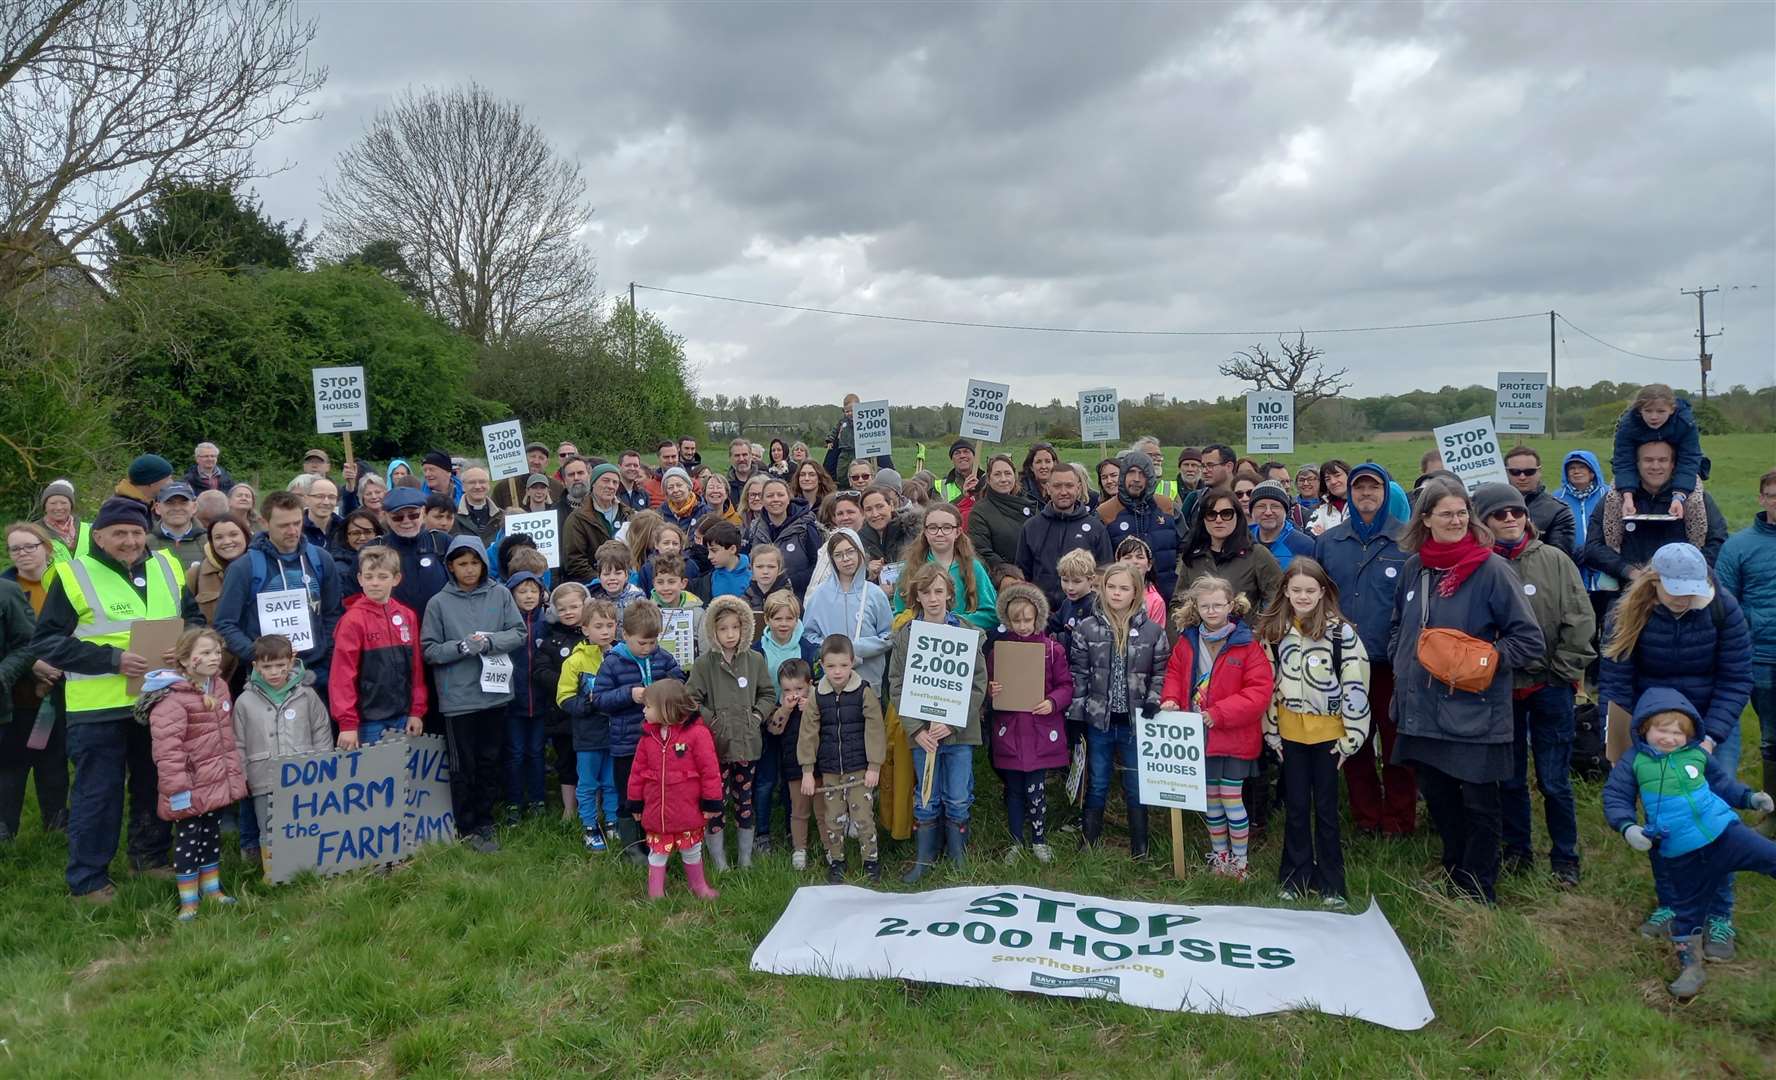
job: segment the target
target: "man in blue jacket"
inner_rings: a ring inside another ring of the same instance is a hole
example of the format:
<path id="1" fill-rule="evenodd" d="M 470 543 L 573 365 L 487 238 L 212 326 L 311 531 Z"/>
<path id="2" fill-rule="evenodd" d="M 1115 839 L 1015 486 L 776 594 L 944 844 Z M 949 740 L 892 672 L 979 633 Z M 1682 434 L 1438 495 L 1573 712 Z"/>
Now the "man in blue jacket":
<path id="1" fill-rule="evenodd" d="M 1720 588 L 1738 600 L 1749 624 L 1753 647 L 1753 686 L 1751 702 L 1761 725 L 1762 786 L 1765 793 L 1776 795 L 1776 468 L 1764 473 L 1759 482 L 1759 502 L 1762 508 L 1749 526 L 1730 537 L 1723 547 L 1715 570 Z M 1758 831 L 1767 837 L 1776 838 L 1776 815 L 1763 820 Z"/>
<path id="2" fill-rule="evenodd" d="M 260 596 L 281 591 L 299 593 L 306 601 L 306 620 L 311 643 L 296 652 L 307 670 L 315 674 L 317 687 L 325 688 L 334 629 L 343 613 L 342 592 L 336 563 L 326 551 L 303 538 L 305 510 L 301 496 L 289 491 L 275 491 L 266 496 L 263 507 L 268 529 L 253 539 L 246 554 L 230 564 L 216 605 L 215 628 L 244 667 L 253 664 L 254 642 L 261 634 Z"/>
<path id="3" fill-rule="evenodd" d="M 1406 556 L 1397 543 L 1405 525 L 1389 513 L 1390 475 L 1380 464 L 1362 463 L 1351 470 L 1348 480 L 1350 511 L 1347 520 L 1318 536 L 1312 553 L 1338 588 L 1340 609 L 1355 626 L 1372 663 L 1369 696 L 1373 718 L 1372 733 L 1345 767 L 1353 820 L 1360 830 L 1405 837 L 1415 830 L 1417 814 L 1417 783 L 1411 768 L 1391 763 L 1398 724 L 1391 711 L 1394 679 L 1388 648 L 1395 597 Z M 1377 757 L 1381 762 L 1380 779 L 1376 774 Z"/>

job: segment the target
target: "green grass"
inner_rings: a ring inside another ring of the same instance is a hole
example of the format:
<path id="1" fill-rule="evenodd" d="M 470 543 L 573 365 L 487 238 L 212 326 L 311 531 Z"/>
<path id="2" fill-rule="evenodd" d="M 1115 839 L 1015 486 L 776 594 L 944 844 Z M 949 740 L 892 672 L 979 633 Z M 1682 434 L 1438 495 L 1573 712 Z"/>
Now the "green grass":
<path id="1" fill-rule="evenodd" d="M 363 874 L 272 887 L 246 880 L 229 847 L 223 882 L 243 903 L 179 926 L 171 884 L 124 878 L 116 905 L 95 911 L 68 899 L 61 882 L 62 845 L 28 820 L 21 840 L 0 851 L 0 986 L 0 1074 L 26 1077 L 319 1075 L 810 1075 L 1417 1076 L 1770 1076 L 1776 1042 L 1776 882 L 1739 877 L 1740 960 L 1710 966 L 1711 984 L 1691 1006 L 1675 1006 L 1662 987 L 1674 970 L 1669 950 L 1634 933 L 1651 897 L 1648 864 L 1606 830 L 1594 784 L 1579 787 L 1585 884 L 1570 895 L 1532 877 L 1506 880 L 1497 911 L 1450 902 L 1419 885 L 1437 861 L 1433 839 L 1346 841 L 1352 897 L 1375 894 L 1419 968 L 1438 1019 L 1415 1034 L 1314 1014 L 1245 1019 L 1165 1013 L 1112 1004 L 894 981 L 840 982 L 750 973 L 747 961 L 798 885 L 814 883 L 779 854 L 716 880 L 723 896 L 707 905 L 686 894 L 675 867 L 667 901 L 647 904 L 638 871 L 580 850 L 576 830 L 540 820 L 507 832 L 499 855 L 437 848 L 394 876 Z M 981 767 L 973 861 L 963 873 L 940 873 L 933 885 L 1016 882 L 1144 901 L 1273 905 L 1280 816 L 1245 885 L 1197 874 L 1175 882 L 1164 863 L 1133 864 L 1115 847 L 1084 855 L 1063 844 L 1053 867 L 1004 869 L 996 860 L 1006 841 L 997 780 Z M 891 845 L 885 859 L 896 872 L 907 860 L 906 845 Z M 1191 850 L 1201 846 L 1200 825 L 1186 815 Z"/>

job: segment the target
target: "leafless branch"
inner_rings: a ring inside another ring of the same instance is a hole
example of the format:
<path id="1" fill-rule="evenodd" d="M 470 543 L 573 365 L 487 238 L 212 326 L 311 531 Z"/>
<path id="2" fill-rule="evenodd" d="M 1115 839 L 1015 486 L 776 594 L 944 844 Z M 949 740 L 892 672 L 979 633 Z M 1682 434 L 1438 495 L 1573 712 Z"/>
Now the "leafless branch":
<path id="1" fill-rule="evenodd" d="M 1221 374 L 1247 382 L 1254 390 L 1285 390 L 1294 392 L 1295 415 L 1297 419 L 1320 401 L 1336 397 L 1348 387 L 1348 367 L 1329 372 L 1318 362 L 1324 350 L 1307 345 L 1303 333 L 1293 343 L 1279 337 L 1280 357 L 1272 357 L 1261 342 L 1238 352 L 1219 368 Z"/>

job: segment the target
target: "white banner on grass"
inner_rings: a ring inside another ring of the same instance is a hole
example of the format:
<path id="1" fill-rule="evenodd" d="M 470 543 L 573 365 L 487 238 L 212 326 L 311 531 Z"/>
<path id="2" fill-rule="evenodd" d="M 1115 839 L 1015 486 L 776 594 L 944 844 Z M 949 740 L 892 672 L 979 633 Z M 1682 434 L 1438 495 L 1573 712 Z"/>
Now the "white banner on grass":
<path id="1" fill-rule="evenodd" d="M 799 888 L 784 913 L 751 957 L 753 971 L 844 979 L 891 978 L 1077 997 L 1104 997 L 1151 1009 L 1247 1016 L 1303 1009 L 1353 1017 L 1398 1030 L 1418 1030 L 1435 1017 L 1413 963 L 1377 904 L 1356 915 L 1273 908 L 1164 905 L 1100 898 L 1022 886 L 969 886 L 912 894 L 880 893 L 850 885 Z"/>

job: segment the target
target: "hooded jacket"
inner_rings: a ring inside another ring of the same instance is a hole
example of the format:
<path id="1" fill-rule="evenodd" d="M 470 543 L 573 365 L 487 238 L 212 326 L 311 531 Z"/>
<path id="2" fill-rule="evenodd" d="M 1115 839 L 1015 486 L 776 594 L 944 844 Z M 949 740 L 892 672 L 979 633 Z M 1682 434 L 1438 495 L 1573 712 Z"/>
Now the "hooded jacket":
<path id="1" fill-rule="evenodd" d="M 547 591 L 541 578 L 532 572 L 523 571 L 513 575 L 503 583 L 509 593 L 525 582 L 535 583 L 544 593 L 543 602 L 528 612 L 518 608 L 524 639 L 522 646 L 511 654 L 513 666 L 512 699 L 508 707 L 509 715 L 530 718 L 541 717 L 546 720 L 554 711 L 554 677 L 548 679 L 546 686 L 540 684 L 536 676 L 537 662 L 550 626 L 547 614 Z"/>
<path id="2" fill-rule="evenodd" d="M 708 602 L 720 596 L 744 596 L 751 581 L 752 573 L 749 555 L 738 555 L 736 565 L 730 569 L 712 566 L 708 571 L 690 583 L 690 591 Z"/>
<path id="3" fill-rule="evenodd" d="M 1753 688 L 1751 639 L 1746 615 L 1733 595 L 1719 588 L 1708 606 L 1676 615 L 1660 603 L 1654 603 L 1632 653 L 1624 659 L 1602 658 L 1599 673 L 1599 697 L 1624 709 L 1654 687 L 1672 688 L 1685 695 L 1703 716 L 1704 734 L 1722 743 L 1737 725 Z M 1602 640 L 1607 643 L 1613 635 L 1619 606 L 1607 618 Z M 1718 618 L 1709 608 L 1721 604 Z"/>
<path id="4" fill-rule="evenodd" d="M 981 714 L 986 695 L 987 679 L 987 666 L 978 643 L 976 649 L 967 726 L 953 731 L 944 741 L 945 745 L 980 745 L 982 741 L 980 723 Z M 908 618 L 897 621 L 888 671 L 888 686 L 889 700 L 897 704 L 900 700 L 913 624 L 917 619 Z M 929 725 L 910 713 L 901 712 L 898 717 L 909 742 Z M 957 626 L 966 625 L 951 612 L 946 617 L 946 625 Z"/>
<path id="5" fill-rule="evenodd" d="M 484 548 L 477 537 L 455 537 L 446 556 L 446 562 L 459 551 L 471 551 L 484 568 L 480 582 L 471 590 L 464 590 L 453 581 L 429 602 L 422 620 L 421 639 L 426 662 L 434 668 L 438 711 L 448 717 L 504 706 L 512 700 L 512 690 L 492 692 L 481 689 L 482 655 L 512 655 L 525 645 L 525 624 L 506 586 L 492 581 Z M 485 650 L 468 651 L 469 639 L 476 633 L 486 634 Z"/>
<path id="6" fill-rule="evenodd" d="M 1259 525 L 1253 523 L 1248 528 L 1255 544 L 1266 548 L 1272 555 L 1281 570 L 1286 570 L 1296 555 L 1312 556 L 1316 538 L 1296 528 L 1292 521 L 1285 518 L 1282 528 L 1274 539 L 1267 542 L 1262 539 Z"/>
<path id="7" fill-rule="evenodd" d="M 1103 732 L 1111 725 L 1110 688 L 1114 658 L 1114 631 L 1100 609 L 1074 625 L 1068 644 L 1068 660 L 1073 692 L 1067 719 L 1089 724 Z M 1129 713 L 1150 716 L 1158 711 L 1162 698 L 1161 691 L 1166 665 L 1173 648 L 1163 626 L 1149 621 L 1143 611 L 1136 611 L 1131 618 L 1125 652 Z"/>
<path id="8" fill-rule="evenodd" d="M 721 770 L 710 729 L 693 713 L 678 725 L 666 726 L 647 722 L 639 732 L 625 797 L 630 807 L 640 809 L 640 825 L 649 836 L 669 837 L 704 828 L 709 814 L 720 813 L 723 807 Z"/>
<path id="9" fill-rule="evenodd" d="M 887 597 L 880 588 L 869 582 L 861 566 L 847 589 L 841 587 L 836 574 L 808 590 L 803 615 L 804 637 L 816 647 L 830 634 L 843 634 L 851 639 L 859 673 L 872 686 L 882 686 L 893 632 L 893 611 Z"/>
<path id="10" fill-rule="evenodd" d="M 1676 520 L 1626 520 L 1623 515 L 1622 492 L 1615 489 L 1600 499 L 1586 528 L 1586 543 L 1580 554 L 1580 562 L 1617 580 L 1623 589 L 1632 579 L 1632 569 L 1648 564 L 1659 547 L 1671 542 L 1688 542 L 1701 549 L 1710 566 L 1714 565 L 1728 535 L 1726 521 L 1709 491 L 1695 491 L 1685 502 L 1683 518 Z M 1642 515 L 1668 514 L 1675 486 L 1669 485 L 1654 495 L 1641 488 L 1635 492 L 1636 510 Z"/>
<path id="11" fill-rule="evenodd" d="M 1052 607 L 1058 606 L 1063 597 L 1057 565 L 1063 555 L 1075 549 L 1088 551 L 1100 568 L 1112 561 L 1114 549 L 1109 530 L 1082 500 L 1069 511 L 1061 511 L 1052 502 L 1028 521 L 1019 537 L 1016 562 L 1026 580 L 1042 589 Z"/>
<path id="12" fill-rule="evenodd" d="M 1716 577 L 1721 590 L 1733 596 L 1739 603 L 1747 618 L 1754 651 L 1754 661 L 1759 664 L 1776 664 L 1776 523 L 1771 523 L 1769 512 L 1759 512 L 1746 528 L 1730 537 L 1722 549 L 1716 568 Z"/>
<path id="13" fill-rule="evenodd" d="M 1403 579 L 1401 573 L 1408 557 L 1397 545 L 1404 525 L 1392 516 L 1385 502 L 1377 512 L 1385 518 L 1372 529 L 1358 530 L 1362 519 L 1353 511 L 1351 518 L 1316 537 L 1313 558 L 1319 562 L 1339 589 L 1339 607 L 1347 619 L 1354 623 L 1372 663 L 1391 664 L 1388 646 L 1396 593 Z M 1367 463 L 1352 468 L 1350 482 L 1367 472 L 1388 485 L 1392 479 L 1383 467 Z"/>
<path id="14" fill-rule="evenodd" d="M 543 710 L 547 716 L 546 735 L 563 736 L 570 734 L 569 717 L 557 704 L 562 672 L 575 648 L 587 640 L 579 626 L 567 626 L 559 621 L 551 607 L 545 616 L 543 632 L 531 664 L 531 683 L 540 700 L 546 703 Z"/>
<path id="15" fill-rule="evenodd" d="M 1637 823 L 1635 808 L 1637 799 L 1645 810 L 1645 833 L 1656 842 L 1655 853 L 1669 859 L 1700 849 L 1716 840 L 1725 830 L 1740 821 L 1734 808 L 1746 808 L 1752 791 L 1733 777 L 1723 762 L 1699 747 L 1699 735 L 1682 748 L 1663 754 L 1647 743 L 1643 731 L 1647 720 L 1658 713 L 1679 711 L 1699 723 L 1699 712 L 1682 693 L 1661 687 L 1648 690 L 1639 700 L 1634 711 L 1635 734 L 1632 748 L 1618 759 L 1604 785 L 1602 799 L 1606 820 L 1618 834 Z"/>
<path id="16" fill-rule="evenodd" d="M 430 704 L 419 638 L 419 620 L 412 610 L 392 597 L 386 604 L 377 604 L 362 592 L 347 600 L 346 611 L 338 626 L 328 694 L 333 720 L 341 731 L 358 731 L 363 721 L 382 721 L 409 716 L 425 716 Z"/>
<path id="17" fill-rule="evenodd" d="M 1593 514 L 1600 505 L 1609 488 L 1596 456 L 1590 450 L 1574 450 L 1565 455 L 1561 466 L 1562 483 L 1554 492 L 1554 497 L 1567 505 L 1572 510 L 1574 532 L 1572 544 L 1568 552 L 1577 561 L 1582 561 L 1581 556 L 1589 540 L 1589 526 Z M 1566 470 L 1575 460 L 1583 463 L 1592 471 L 1594 479 L 1592 485 L 1582 493 L 1575 489 L 1566 478 Z M 1587 591 L 1598 591 L 1600 571 L 1587 565 L 1581 565 L 1581 579 Z"/>
<path id="18" fill-rule="evenodd" d="M 253 643 L 261 634 L 258 597 L 266 592 L 302 588 L 306 581 L 310 597 L 310 622 L 315 644 L 297 654 L 307 667 L 319 675 L 327 668 L 337 624 L 344 610 L 337 564 L 323 548 L 304 542 L 291 554 L 282 554 L 263 532 L 252 540 L 247 551 L 228 566 L 215 610 L 214 628 L 222 635 L 231 653 L 242 663 L 252 663 Z"/>
<path id="19" fill-rule="evenodd" d="M 1678 397 L 1672 415 L 1657 429 L 1648 427 L 1637 408 L 1632 405 L 1622 414 L 1615 428 L 1611 469 L 1615 491 L 1632 491 L 1641 486 L 1637 458 L 1638 448 L 1648 442 L 1661 441 L 1673 446 L 1674 458 L 1671 488 L 1687 493 L 1694 491 L 1701 477 L 1703 459 L 1699 428 L 1688 400 Z"/>
<path id="20" fill-rule="evenodd" d="M 1264 717 L 1271 707 L 1276 678 L 1266 651 L 1255 637 L 1247 623 L 1237 622 L 1231 635 L 1223 641 L 1212 662 L 1208 684 L 1201 701 L 1193 701 L 1192 691 L 1196 676 L 1196 657 L 1202 645 L 1200 624 L 1182 627 L 1165 669 L 1161 700 L 1175 702 L 1181 709 L 1203 713 L 1207 724 L 1206 755 L 1255 760 L 1261 751 Z"/>
<path id="21" fill-rule="evenodd" d="M 778 644 L 769 627 L 765 627 L 751 647 L 764 656 L 777 697 L 781 700 L 781 689 L 779 673 L 781 666 L 790 659 L 800 659 L 808 663 L 811 670 L 819 668 L 819 643 L 806 635 L 804 622 L 798 619 L 791 632 L 788 644 Z"/>
<path id="22" fill-rule="evenodd" d="M 143 684 L 144 694 L 163 690 L 166 694 L 152 705 L 149 715 L 153 758 L 158 784 L 158 816 L 167 821 L 177 821 L 222 809 L 248 796 L 248 788 L 231 718 L 232 702 L 225 680 L 214 678 L 208 696 L 177 672 L 162 670 L 149 673 Z M 189 791 L 192 800 L 188 809 L 175 811 L 169 806 L 172 797 Z"/>
<path id="23" fill-rule="evenodd" d="M 1010 583 L 998 597 L 998 616 L 1005 629 L 997 641 L 1034 643 L 1043 647 L 1043 695 L 1051 709 L 1045 714 L 994 708 L 990 714 L 992 762 L 996 768 L 1024 772 L 1050 768 L 1065 768 L 1071 761 L 1071 751 L 1065 731 L 1065 719 L 1073 700 L 1074 686 L 1066 648 L 1043 632 L 1051 612 L 1042 591 L 1026 583 Z M 1026 636 L 1010 630 L 1009 607 L 1013 601 L 1031 604 L 1036 611 L 1036 632 Z M 996 644 L 988 652 L 989 683 L 995 680 L 997 670 Z"/>
<path id="24" fill-rule="evenodd" d="M 1596 616 L 1573 561 L 1561 551 L 1532 536 L 1517 557 L 1505 559 L 1522 583 L 1522 591 L 1545 639 L 1545 654 L 1515 669 L 1514 687 L 1522 689 L 1550 683 L 1574 684 L 1581 683 L 1591 662 L 1598 656 L 1595 644 Z"/>
<path id="25" fill-rule="evenodd" d="M 658 680 L 673 679 L 684 680 L 686 675 L 671 653 L 658 647 L 646 657 L 637 658 L 625 643 L 619 643 L 604 653 L 593 682 L 590 705 L 608 718 L 608 749 L 614 757 L 634 756 L 643 725 L 644 706 L 633 698 L 633 689 L 647 686 Z"/>
<path id="26" fill-rule="evenodd" d="M 721 597 L 711 603 L 700 626 L 700 653 L 691 666 L 687 685 L 715 739 L 718 759 L 723 762 L 753 762 L 760 758 L 763 748 L 762 726 L 777 702 L 772 680 L 762 653 L 751 648 L 754 639 L 755 621 L 751 609 L 737 597 Z M 740 620 L 741 636 L 732 660 L 724 656 L 715 638 L 716 623 L 732 615 Z"/>
<path id="27" fill-rule="evenodd" d="M 582 638 L 573 647 L 563 665 L 557 682 L 556 703 L 567 717 L 575 752 L 606 751 L 609 747 L 609 717 L 594 703 L 593 688 L 605 654 L 604 650 L 589 640 Z"/>
<path id="28" fill-rule="evenodd" d="M 243 762 L 248 790 L 254 795 L 269 793 L 277 782 L 273 758 L 330 752 L 334 746 L 333 732 L 327 709 L 313 687 L 304 684 L 304 669 L 298 659 L 281 687 L 273 688 L 256 673 L 250 674 L 233 710 L 234 735 Z"/>
<path id="29" fill-rule="evenodd" d="M 1205 543 L 1201 548 L 1184 552 L 1177 562 L 1177 588 L 1186 589 L 1200 577 L 1213 576 L 1227 579 L 1236 592 L 1247 596 L 1254 611 L 1263 611 L 1281 590 L 1282 571 L 1270 549 L 1257 541 L 1248 532 L 1229 537 L 1221 552 L 1216 552 Z"/>
<path id="30" fill-rule="evenodd" d="M 1156 586 L 1160 594 L 1169 601 L 1176 588 L 1179 538 L 1177 518 L 1170 499 L 1153 493 L 1158 471 L 1144 451 L 1129 451 L 1117 457 L 1121 478 L 1119 495 L 1100 504 L 1097 513 L 1108 531 L 1112 554 L 1124 539 L 1131 536 L 1144 540 L 1151 550 Z M 1146 488 L 1140 496 L 1130 496 L 1126 478 L 1137 468 L 1147 478 Z"/>
<path id="31" fill-rule="evenodd" d="M 1015 563 L 1019 538 L 1027 522 L 1041 510 L 1041 503 L 1020 489 L 1008 494 L 1002 494 L 983 484 L 977 492 L 968 519 L 966 531 L 977 553 L 992 571 L 1002 565 Z"/>
<path id="32" fill-rule="evenodd" d="M 880 698 L 876 690 L 854 669 L 844 687 L 835 687 L 823 673 L 803 709 L 796 737 L 796 762 L 802 770 L 813 769 L 822 777 L 832 778 L 881 766 L 887 755 L 887 738 Z"/>

